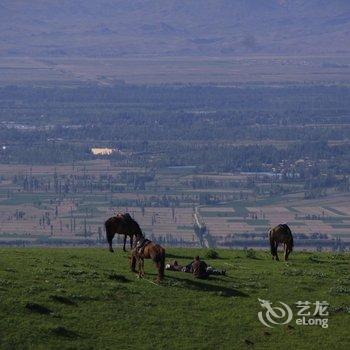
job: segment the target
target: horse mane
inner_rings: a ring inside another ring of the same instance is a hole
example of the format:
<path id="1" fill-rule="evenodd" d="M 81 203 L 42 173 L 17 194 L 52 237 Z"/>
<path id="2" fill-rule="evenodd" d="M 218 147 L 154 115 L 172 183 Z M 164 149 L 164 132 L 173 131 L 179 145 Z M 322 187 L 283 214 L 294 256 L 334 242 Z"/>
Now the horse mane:
<path id="1" fill-rule="evenodd" d="M 129 213 L 126 213 L 121 215 L 121 219 L 125 221 L 128 225 L 129 224 L 133 225 L 133 234 L 135 235 L 139 235 L 139 234 L 143 235 L 142 231 L 139 225 L 135 219 L 133 218 L 132 217 Z"/>

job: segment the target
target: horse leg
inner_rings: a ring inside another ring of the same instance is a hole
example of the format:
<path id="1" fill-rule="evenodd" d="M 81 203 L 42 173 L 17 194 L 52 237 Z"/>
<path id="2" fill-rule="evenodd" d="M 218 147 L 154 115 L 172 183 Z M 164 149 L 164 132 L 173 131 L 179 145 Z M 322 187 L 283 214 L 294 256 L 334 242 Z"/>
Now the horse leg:
<path id="1" fill-rule="evenodd" d="M 269 232 L 269 237 L 270 249 L 272 257 L 272 260 L 276 259 L 275 258 L 275 242 L 271 232 L 271 229 Z"/>
<path id="2" fill-rule="evenodd" d="M 285 260 L 286 262 L 289 258 L 289 255 L 292 250 L 291 249 L 290 247 L 286 242 L 285 247 Z"/>
<path id="3" fill-rule="evenodd" d="M 130 247 L 132 250 L 133 246 L 133 235 L 131 235 L 130 238 Z"/>
<path id="4" fill-rule="evenodd" d="M 275 258 L 278 262 L 279 261 L 278 252 L 278 244 L 276 241 L 275 246 Z"/>
<path id="5" fill-rule="evenodd" d="M 107 222 L 105 223 L 106 237 L 107 241 L 109 245 L 109 251 L 112 252 L 113 252 L 112 242 L 115 234 L 109 224 Z"/>
<path id="6" fill-rule="evenodd" d="M 109 246 L 109 251 L 113 253 L 114 251 L 112 245 L 113 236 L 111 235 L 107 235 L 107 239 Z"/>
<path id="7" fill-rule="evenodd" d="M 126 243 L 127 235 L 124 235 L 124 240 L 123 251 L 125 252 L 126 251 L 125 247 Z"/>
<path id="8" fill-rule="evenodd" d="M 144 277 L 145 274 L 144 269 L 144 260 L 145 259 L 141 258 L 142 273 L 142 277 Z"/>
<path id="9" fill-rule="evenodd" d="M 136 262 L 137 264 L 136 256 L 133 254 L 132 253 L 131 260 L 131 264 L 130 262 L 131 267 L 131 271 L 134 272 L 136 272 Z"/>
<path id="10" fill-rule="evenodd" d="M 145 277 L 144 276 L 144 259 L 140 257 L 138 259 L 139 266 L 139 270 L 138 274 L 139 278 Z"/>
<path id="11" fill-rule="evenodd" d="M 272 242 L 271 244 L 271 248 L 272 260 L 276 260 L 276 244 L 277 244 L 276 242 Z"/>
<path id="12" fill-rule="evenodd" d="M 285 259 L 287 261 L 289 257 L 289 255 L 291 251 L 291 249 L 287 246 L 286 250 L 286 254 Z"/>
<path id="13" fill-rule="evenodd" d="M 142 260 L 139 256 L 138 261 L 138 277 L 141 278 L 142 278 Z"/>
<path id="14" fill-rule="evenodd" d="M 287 261 L 288 257 L 288 249 L 286 243 L 284 243 L 284 261 Z"/>
<path id="15" fill-rule="evenodd" d="M 163 267 L 162 262 L 157 262 L 156 265 L 158 271 L 157 280 L 156 278 L 157 283 L 160 283 L 164 276 L 164 270 L 163 272 L 164 266 Z"/>

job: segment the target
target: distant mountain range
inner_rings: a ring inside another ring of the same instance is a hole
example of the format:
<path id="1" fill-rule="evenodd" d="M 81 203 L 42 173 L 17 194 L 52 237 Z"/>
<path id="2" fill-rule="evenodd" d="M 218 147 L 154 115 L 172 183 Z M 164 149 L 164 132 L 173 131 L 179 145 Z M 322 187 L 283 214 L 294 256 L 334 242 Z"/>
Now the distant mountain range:
<path id="1" fill-rule="evenodd" d="M 19 0 L 0 0 L 0 56 L 43 57 L 82 57 L 165 56 L 213 56 L 217 57 L 247 54 L 268 55 L 298 55 L 343 54 L 350 53 L 350 0 L 113 0 L 37 0 L 33 1 Z"/>

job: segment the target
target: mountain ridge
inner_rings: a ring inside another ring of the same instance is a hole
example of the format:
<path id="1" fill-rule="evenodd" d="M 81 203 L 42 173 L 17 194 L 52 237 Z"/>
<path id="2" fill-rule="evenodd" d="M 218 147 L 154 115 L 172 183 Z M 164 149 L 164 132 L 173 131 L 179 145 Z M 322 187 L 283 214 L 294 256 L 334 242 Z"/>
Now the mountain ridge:
<path id="1" fill-rule="evenodd" d="M 113 57 L 143 55 L 170 56 L 219 56 L 250 54 L 303 55 L 307 54 L 350 53 L 348 38 L 350 31 L 350 2 L 343 0 L 326 1 L 322 0 L 271 0 L 267 1 L 249 0 L 230 1 L 226 0 L 207 1 L 161 0 L 133 1 L 120 0 L 95 2 L 91 0 L 63 1 L 48 1 L 44 0 L 33 2 L 3 0 L 0 6 L 0 56 L 48 57 L 53 56 Z"/>

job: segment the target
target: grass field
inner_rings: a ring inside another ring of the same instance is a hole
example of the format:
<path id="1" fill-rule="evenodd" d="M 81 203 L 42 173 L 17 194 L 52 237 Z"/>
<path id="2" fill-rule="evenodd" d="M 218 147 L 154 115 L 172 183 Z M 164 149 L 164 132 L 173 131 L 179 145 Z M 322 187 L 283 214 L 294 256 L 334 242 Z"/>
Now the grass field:
<path id="1" fill-rule="evenodd" d="M 139 279 L 129 271 L 127 254 L 118 250 L 114 255 L 103 249 L 6 249 L 0 249 L 0 349 L 235 349 L 274 349 L 287 347 L 298 349 L 348 349 L 350 345 L 349 333 L 350 307 L 350 283 L 349 276 L 350 258 L 348 254 L 304 253 L 295 252 L 288 263 L 272 261 L 268 252 L 218 250 L 220 259 L 206 261 L 218 268 L 227 269 L 227 276 L 212 276 L 207 280 L 195 280 L 191 274 L 166 271 L 166 277 L 161 285 L 154 284 L 155 270 L 150 262 L 146 262 L 146 279 Z M 268 328 L 259 322 L 257 314 L 262 310 L 257 298 L 269 300 L 276 305 L 281 301 L 290 305 L 295 317 L 297 310 L 294 303 L 298 301 L 325 301 L 329 303 L 329 327 L 296 325 L 294 319 L 287 325 L 277 325 L 273 328 Z M 206 250 L 167 249 L 168 260 L 176 259 L 184 265 L 197 253 L 205 258 Z"/>

